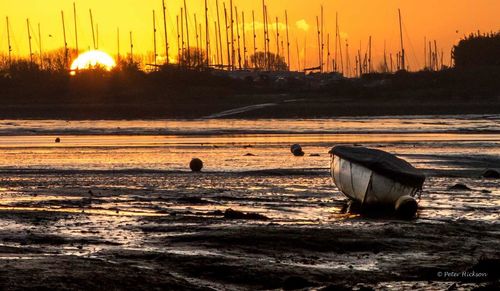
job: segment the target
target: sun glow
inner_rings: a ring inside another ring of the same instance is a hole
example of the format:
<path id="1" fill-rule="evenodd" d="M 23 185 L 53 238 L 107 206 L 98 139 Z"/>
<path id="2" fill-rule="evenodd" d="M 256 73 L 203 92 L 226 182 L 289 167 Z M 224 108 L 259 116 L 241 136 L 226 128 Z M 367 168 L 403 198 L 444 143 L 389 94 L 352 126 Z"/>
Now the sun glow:
<path id="1" fill-rule="evenodd" d="M 71 75 L 75 75 L 78 70 L 84 70 L 98 68 L 102 68 L 109 71 L 117 65 L 116 64 L 113 58 L 105 52 L 97 50 L 93 50 L 81 54 L 74 60 L 71 66 Z"/>

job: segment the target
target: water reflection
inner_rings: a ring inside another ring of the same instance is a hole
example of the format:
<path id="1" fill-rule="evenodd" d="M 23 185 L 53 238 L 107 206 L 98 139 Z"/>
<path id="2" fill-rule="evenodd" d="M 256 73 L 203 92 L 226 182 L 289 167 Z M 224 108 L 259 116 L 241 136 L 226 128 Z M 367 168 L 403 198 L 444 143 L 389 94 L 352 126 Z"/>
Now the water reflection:
<path id="1" fill-rule="evenodd" d="M 347 133 L 374 132 L 458 132 L 465 131 L 471 132 L 491 131 L 500 131 L 499 125 L 500 115 L 491 115 L 436 116 L 404 116 L 382 117 L 360 117 L 321 119 L 269 119 L 247 120 L 236 119 L 186 120 L 116 120 L 110 121 L 102 120 L 80 121 L 42 120 L 0 120 L 0 134 L 48 134 L 52 133 L 63 134 L 125 134 L 129 135 L 160 134 L 185 135 L 208 134 L 253 133 Z"/>

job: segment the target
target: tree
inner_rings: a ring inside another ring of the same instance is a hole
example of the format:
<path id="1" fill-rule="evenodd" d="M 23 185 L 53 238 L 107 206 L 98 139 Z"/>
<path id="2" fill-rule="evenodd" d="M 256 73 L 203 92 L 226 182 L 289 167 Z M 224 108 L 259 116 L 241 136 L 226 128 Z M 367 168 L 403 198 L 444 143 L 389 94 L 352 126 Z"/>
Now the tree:
<path id="1" fill-rule="evenodd" d="M 487 34 L 473 34 L 461 40 L 453 49 L 453 59 L 457 68 L 463 68 L 485 66 L 500 66 L 500 32 Z"/>
<path id="2" fill-rule="evenodd" d="M 189 47 L 188 51 L 184 51 L 179 57 L 179 64 L 184 67 L 193 68 L 201 68 L 205 66 L 207 60 L 204 51 L 200 49 L 193 47 Z"/>
<path id="3" fill-rule="evenodd" d="M 250 59 L 252 66 L 259 70 L 282 71 L 288 70 L 288 66 L 286 62 L 284 57 L 279 56 L 273 53 L 269 52 L 267 54 L 263 52 L 256 52 L 255 54 L 251 55 Z"/>

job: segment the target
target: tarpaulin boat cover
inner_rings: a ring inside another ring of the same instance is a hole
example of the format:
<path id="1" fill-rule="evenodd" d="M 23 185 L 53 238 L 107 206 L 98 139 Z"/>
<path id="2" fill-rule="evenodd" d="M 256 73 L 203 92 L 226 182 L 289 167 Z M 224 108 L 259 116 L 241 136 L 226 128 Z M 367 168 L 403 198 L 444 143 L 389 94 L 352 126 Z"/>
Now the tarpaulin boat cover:
<path id="1" fill-rule="evenodd" d="M 379 150 L 360 147 L 336 146 L 329 152 L 332 154 L 344 159 L 361 165 L 371 170 L 394 180 L 402 184 L 419 188 L 421 188 L 425 180 L 425 175 L 420 171 L 404 160 L 401 159 L 392 154 Z"/>

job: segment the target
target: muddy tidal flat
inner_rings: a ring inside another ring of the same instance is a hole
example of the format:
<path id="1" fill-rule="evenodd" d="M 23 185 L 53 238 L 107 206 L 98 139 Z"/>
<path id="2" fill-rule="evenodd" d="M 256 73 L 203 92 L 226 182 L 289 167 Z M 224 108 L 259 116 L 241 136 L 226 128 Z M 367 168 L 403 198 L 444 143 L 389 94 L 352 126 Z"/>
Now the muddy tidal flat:
<path id="1" fill-rule="evenodd" d="M 382 117 L 296 120 L 210 120 L 102 121 L 0 120 L 0 288 L 7 290 L 35 289 L 56 290 L 294 290 L 492 290 L 500 288 L 500 179 L 482 177 L 487 169 L 500 170 L 500 115 L 469 115 L 465 116 Z M 389 217 L 366 217 L 343 213 L 347 200 L 332 183 L 329 174 L 329 149 L 338 144 L 367 146 L 397 154 L 425 172 L 427 177 L 419 203 L 420 207 L 417 218 L 408 221 Z M 187 167 L 194 156 L 206 162 L 202 173 L 191 173 Z M 302 157 L 292 157 L 289 148 L 292 143 L 300 143 L 306 154 Z"/>

